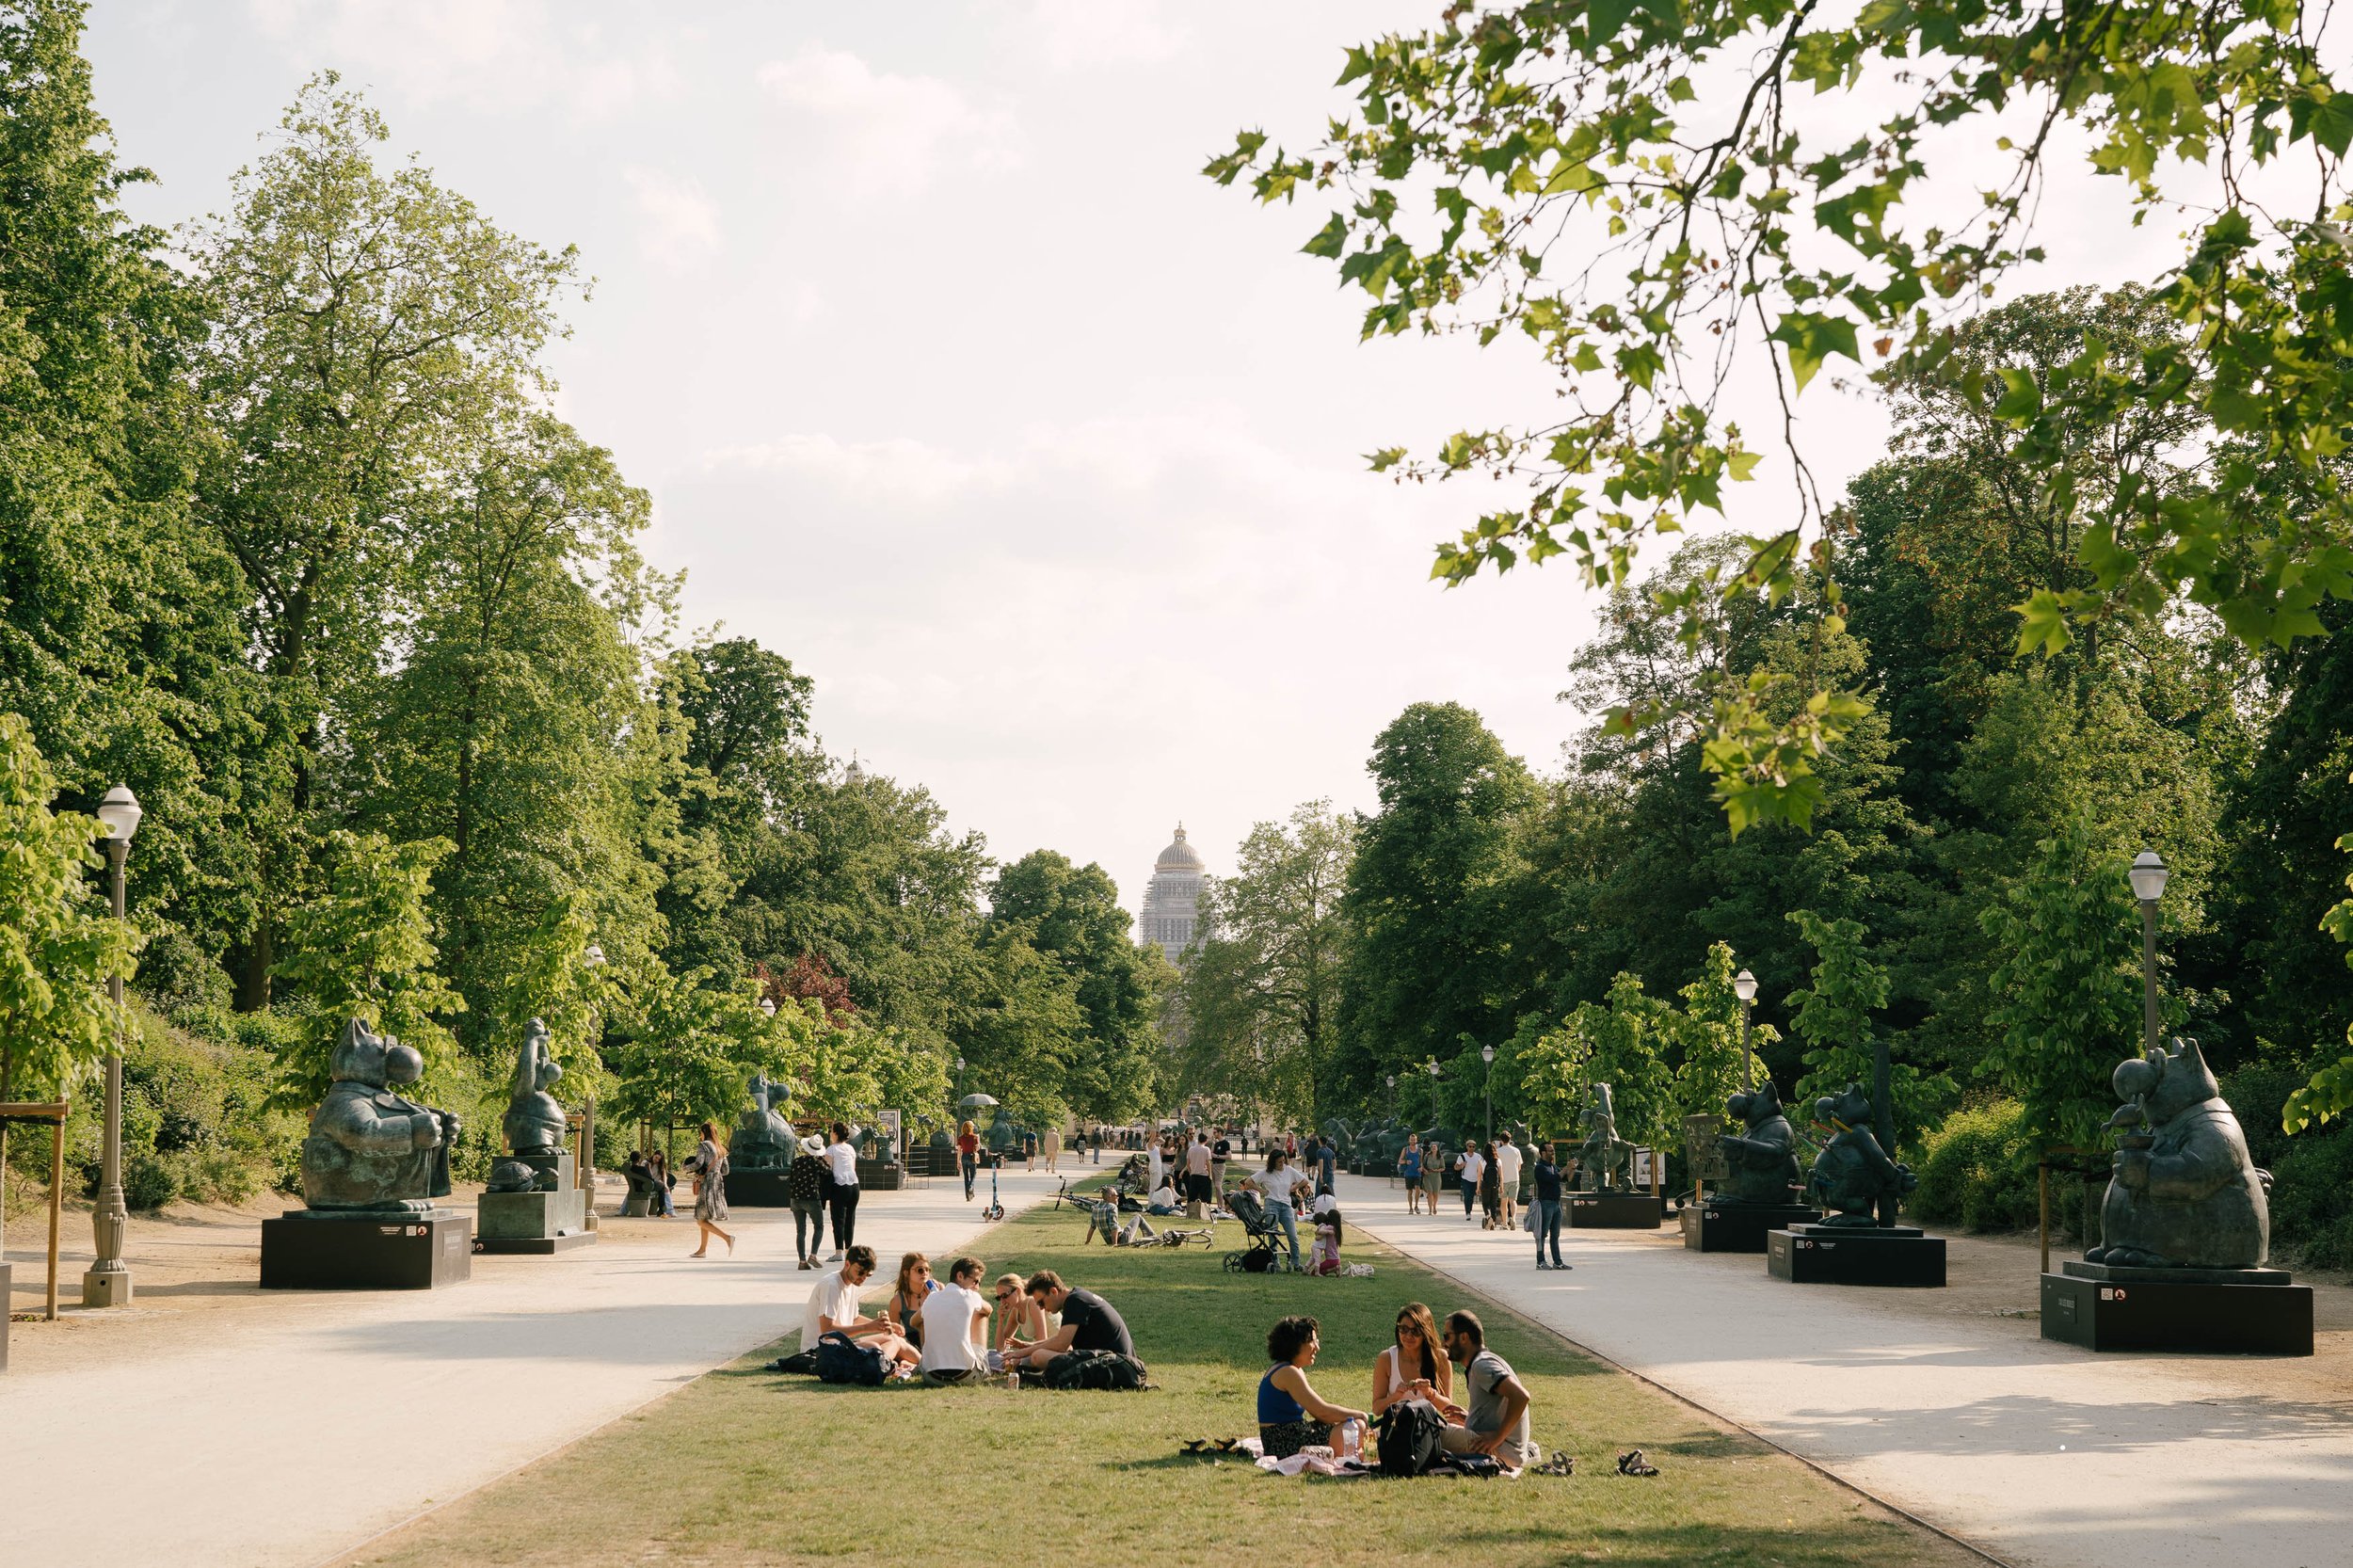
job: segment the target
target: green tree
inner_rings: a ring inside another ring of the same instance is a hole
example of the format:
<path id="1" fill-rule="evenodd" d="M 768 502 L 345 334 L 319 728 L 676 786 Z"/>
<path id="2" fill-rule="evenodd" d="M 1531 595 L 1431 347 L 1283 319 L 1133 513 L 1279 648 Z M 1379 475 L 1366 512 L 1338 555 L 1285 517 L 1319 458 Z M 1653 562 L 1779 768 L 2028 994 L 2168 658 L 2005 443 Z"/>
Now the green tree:
<path id="1" fill-rule="evenodd" d="M 1462 1036 L 1497 1044 L 1514 1029 L 1529 977 L 1515 941 L 1510 899 L 1516 877 L 1521 818 L 1538 797 L 1524 763 L 1508 752 L 1473 711 L 1454 703 L 1411 705 L 1376 738 L 1369 768 L 1378 791 L 1378 810 L 1357 823 L 1343 904 L 1348 936 L 1342 1025 L 1344 1054 L 1334 1075 L 1350 1098 L 1369 1103 L 1385 1072 L 1455 1055 Z"/>
<path id="2" fill-rule="evenodd" d="M 658 963 L 646 963 L 624 980 L 611 982 L 606 1063 L 615 1082 L 607 1109 L 625 1126 L 635 1121 L 664 1128 L 712 1120 L 724 1129 L 733 1125 L 737 1112 L 748 1103 L 746 1086 L 754 1072 L 806 1081 L 813 1064 L 814 1043 L 824 1028 L 822 1008 L 788 1002 L 771 1018 L 759 1010 L 760 991 L 756 982 L 726 983 L 706 969 L 676 975 Z"/>
<path id="3" fill-rule="evenodd" d="M 1188 953 L 1176 1005 L 1181 1023 L 1182 1090 L 1209 1100 L 1230 1099 L 1292 1125 L 1319 1126 L 1323 1117 L 1363 1096 L 1345 1091 L 1335 1076 L 1341 995 L 1349 973 L 1349 935 L 1342 904 L 1350 884 L 1357 832 L 1325 799 L 1296 807 L 1287 822 L 1257 823 L 1239 849 L 1234 873 L 1211 880 L 1202 898 L 1194 948 Z"/>
<path id="4" fill-rule="evenodd" d="M 2004 958 L 1992 973 L 1992 992 L 2001 1000 L 1987 1018 L 2001 1032 L 1984 1065 L 2023 1109 L 2026 1131 L 2047 1147 L 2099 1148 L 2103 1126 L 2117 1105 L 2109 1082 L 2118 1062 L 2139 1051 L 2142 1026 L 2137 916 L 2123 860 L 2102 848 L 2080 821 L 2041 845 L 2041 862 L 1982 914 L 1985 934 Z"/>
<path id="5" fill-rule="evenodd" d="M 1701 976 L 1683 987 L 1673 1096 L 1678 1140 L 1681 1118 L 1692 1115 L 1723 1116 L 1728 1098 L 1740 1087 L 1744 1076 L 1739 1001 L 1734 986 L 1737 965 L 1732 948 L 1721 941 L 1710 944 Z M 1753 1029 L 1749 1045 L 1753 1051 L 1769 1042 L 1770 1026 Z"/>
<path id="6" fill-rule="evenodd" d="M 2353 1050 L 2331 1062 L 2324 1062 L 2316 1067 L 2309 1082 L 2292 1094 L 2285 1106 L 2282 1120 L 2283 1130 L 2294 1134 L 2315 1123 L 2324 1123 L 2353 1109 Z M 2353 949 L 2353 897 L 2333 904 L 2323 918 L 2322 927 L 2338 942 Z M 2353 833 L 2339 838 L 2336 847 L 2353 854 Z M 2348 951 L 2344 961 L 2353 968 L 2353 951 Z M 2353 891 L 2353 875 L 2347 875 L 2345 886 Z M 2347 1044 L 2353 1046 L 2353 1030 L 2348 1030 Z"/>
<path id="7" fill-rule="evenodd" d="M 1792 1030 L 1804 1044 L 1805 1073 L 1796 1087 L 1802 1112 L 1811 1113 L 1811 1101 L 1857 1082 L 1875 1096 L 1878 1055 L 1883 1034 L 1873 1016 L 1886 1004 L 1890 992 L 1890 971 L 1865 955 L 1865 931 L 1856 920 L 1826 920 L 1810 910 L 1795 910 L 1787 917 L 1817 953 L 1807 986 L 1790 994 Z M 1888 1041 L 1890 1118 L 1895 1144 L 1909 1145 L 1949 1096 L 1951 1085 L 1943 1074 L 1898 1058 Z"/>
<path id="8" fill-rule="evenodd" d="M 1087 1020 L 1072 979 L 1058 964 L 1033 948 L 1021 925 L 988 926 L 968 952 L 967 977 L 953 994 L 950 1033 L 968 1064 L 965 1080 L 971 1088 L 993 1094 L 1015 1117 L 1032 1126 L 1059 1126 L 1070 1113 L 1064 1091 L 1070 1081 Z"/>
<path id="9" fill-rule="evenodd" d="M 441 1020 L 464 1010 L 465 1002 L 440 977 L 428 896 L 434 870 L 451 852 L 444 839 L 396 843 L 377 835 L 336 830 L 325 841 L 328 859 L 326 890 L 289 912 L 286 949 L 276 974 L 298 986 L 310 1024 L 296 1044 L 280 1055 L 272 1107 L 303 1112 L 318 1105 L 332 1081 L 329 1060 L 345 1020 L 355 1017 L 417 1049 L 424 1058 L 427 1083 L 444 1082 L 458 1069 L 453 1037 Z"/>
<path id="10" fill-rule="evenodd" d="M 22 716 L 0 712 L 0 1101 L 34 1092 L 63 1095 L 73 1086 L 80 1069 L 108 1053 L 118 1020 L 104 989 L 110 977 L 131 973 L 134 946 L 130 932 L 102 905 L 85 881 L 84 870 L 99 863 L 90 847 L 104 832 L 95 819 L 76 813 L 52 813 L 54 782 Z"/>
<path id="11" fill-rule="evenodd" d="M 1079 868 L 1054 851 L 1037 850 L 1000 869 L 990 887 L 991 922 L 1020 926 L 1031 945 L 1067 974 L 1085 1021 L 1064 1096 L 1082 1119 L 1118 1124 L 1133 1121 L 1159 1107 L 1159 1070 L 1165 1053 L 1156 1021 L 1161 998 L 1174 979 L 1157 950 L 1141 947 L 1129 938 L 1130 919 L 1117 903 L 1117 888 L 1098 865 Z"/>
<path id="12" fill-rule="evenodd" d="M 1630 1143 L 1665 1150 L 1679 1144 L 1681 1131 L 1672 1061 L 1682 1024 L 1671 1004 L 1645 993 L 1640 977 L 1624 971 L 1614 978 L 1605 1002 L 1581 1002 L 1559 1029 L 1538 1037 L 1523 1070 L 1523 1092 L 1539 1133 L 1565 1139 L 1579 1137 L 1590 1086 L 1597 1081 L 1610 1084 L 1618 1135 Z"/>
<path id="13" fill-rule="evenodd" d="M 574 259 L 506 234 L 413 162 L 387 174 L 374 157 L 388 133 L 382 120 L 328 72 L 309 84 L 284 117 L 281 136 L 256 167 L 235 177 L 231 213 L 191 232 L 186 242 L 208 308 L 211 326 L 192 372 L 205 418 L 197 478 L 198 513 L 242 570 L 247 634 L 269 691 L 262 710 L 281 758 L 280 792 L 244 803 L 267 886 L 297 888 L 328 716 L 354 682 L 377 669 L 382 627 L 410 595 L 415 509 L 446 472 L 471 471 L 481 437 L 549 389 L 536 356 L 559 328 L 553 304 L 575 277 Z M 247 942 L 242 1004 L 264 1004 L 276 935 L 275 915 L 264 905 Z"/>
<path id="14" fill-rule="evenodd" d="M 1434 575 L 1451 582 L 1568 552 L 1593 583 L 1623 581 L 1639 541 L 1689 526 L 1761 460 L 1722 406 L 1736 366 L 1763 352 L 1797 472 L 1795 520 L 1716 584 L 1695 584 L 1685 604 L 1728 590 L 1785 594 L 1807 555 L 1805 527 L 1822 509 L 1795 437 L 1792 400 L 1833 360 L 1948 378 L 2023 434 L 2018 465 L 2082 522 L 2074 547 L 2089 582 L 2035 593 L 2025 605 L 2025 646 L 2063 647 L 2075 628 L 2127 615 L 2153 623 L 2185 592 L 2253 644 L 2318 633 L 2317 603 L 2353 595 L 2347 491 L 2330 463 L 2353 383 L 2353 316 L 2342 310 L 2353 101 L 2336 90 L 2319 29 L 2297 7 L 2211 11 L 2167 0 L 2073 11 L 2006 0 L 1819 12 L 1806 0 L 1603 8 L 1526 0 L 1496 8 L 1449 4 L 1431 29 L 1389 35 L 1350 50 L 1341 78 L 1358 104 L 1299 154 L 1251 130 L 1205 171 L 1222 184 L 1244 179 L 1263 203 L 1330 189 L 1341 203 L 1304 248 L 1368 294 L 1364 336 L 1417 330 L 1527 340 L 1561 378 L 1562 412 L 1527 425 L 1455 432 L 1424 462 L 1389 448 L 1372 465 L 1408 479 L 1485 472 L 1517 491 L 1439 551 Z M 2185 331 L 2158 344 L 2091 331 L 2046 380 L 2016 369 L 1979 380 L 1954 352 L 1953 325 L 2041 252 L 2031 235 L 2054 152 L 2078 144 L 2092 174 L 2125 180 L 2141 217 L 2194 186 L 2220 192 L 2152 298 Z M 1735 825 L 1809 813 L 1808 775 L 1865 708 L 1859 691 L 1828 687 L 1772 715 L 1768 684 L 1738 691 L 1709 712 L 1705 762 Z M 2097 492 L 2076 488 L 2068 436 L 2179 413 L 2225 438 L 2207 458 Z M 2004 163 L 1968 225 L 1951 222 L 1930 168 L 1995 115 L 2024 113 L 2037 134 L 1995 143 Z M 1793 93 L 1869 94 L 1876 124 L 1858 138 L 1846 114 L 1805 115 Z M 1831 595 L 1819 618 L 1834 631 L 1841 600 Z M 1701 90 L 1734 72 L 1739 91 Z"/>

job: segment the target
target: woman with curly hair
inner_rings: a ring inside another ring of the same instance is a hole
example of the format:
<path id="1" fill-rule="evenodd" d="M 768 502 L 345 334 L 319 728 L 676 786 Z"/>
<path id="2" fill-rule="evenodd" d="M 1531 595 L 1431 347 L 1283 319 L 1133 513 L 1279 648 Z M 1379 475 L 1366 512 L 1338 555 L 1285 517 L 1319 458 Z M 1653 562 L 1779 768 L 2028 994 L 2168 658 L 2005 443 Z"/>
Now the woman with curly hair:
<path id="1" fill-rule="evenodd" d="M 1318 1320 L 1306 1315 L 1282 1318 L 1268 1334 L 1267 1346 L 1272 1364 L 1257 1390 L 1259 1431 L 1264 1457 L 1279 1459 L 1291 1457 L 1309 1445 L 1328 1443 L 1332 1427 L 1350 1420 L 1365 1421 L 1366 1413 L 1331 1404 L 1316 1394 L 1306 1378 L 1306 1368 L 1314 1363 L 1321 1345 Z"/>

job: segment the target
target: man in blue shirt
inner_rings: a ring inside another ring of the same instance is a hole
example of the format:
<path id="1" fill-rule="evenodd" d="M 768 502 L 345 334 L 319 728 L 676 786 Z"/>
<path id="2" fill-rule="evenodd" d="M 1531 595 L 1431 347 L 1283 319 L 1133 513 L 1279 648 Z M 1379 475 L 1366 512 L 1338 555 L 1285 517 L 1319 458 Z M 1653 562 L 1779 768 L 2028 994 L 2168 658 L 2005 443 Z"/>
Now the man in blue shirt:
<path id="1" fill-rule="evenodd" d="M 1539 1270 L 1571 1269 L 1561 1257 L 1560 1240 L 1562 1213 L 1562 1175 L 1555 1160 L 1554 1145 L 1546 1142 L 1539 1145 L 1538 1160 L 1532 1171 L 1534 1185 L 1533 1202 L 1537 1256 L 1536 1265 Z M 1545 1257 L 1549 1239 L 1550 1262 Z"/>

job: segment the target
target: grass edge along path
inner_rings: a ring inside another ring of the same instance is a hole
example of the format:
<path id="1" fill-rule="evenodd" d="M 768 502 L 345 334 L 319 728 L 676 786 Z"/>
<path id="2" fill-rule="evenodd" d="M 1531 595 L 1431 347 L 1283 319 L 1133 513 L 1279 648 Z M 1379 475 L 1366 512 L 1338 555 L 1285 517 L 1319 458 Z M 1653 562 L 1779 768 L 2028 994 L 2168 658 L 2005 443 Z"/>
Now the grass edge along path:
<path id="1" fill-rule="evenodd" d="M 1083 1247 L 1080 1215 L 1040 1206 L 976 1239 L 989 1275 L 1048 1268 L 1104 1292 L 1125 1314 L 1158 1388 L 1143 1394 L 833 1386 L 764 1369 L 793 1336 L 715 1370 L 567 1447 L 360 1547 L 338 1561 L 359 1568 L 444 1568 L 448 1565 L 775 1564 L 847 1560 L 1199 1562 L 1223 1555 L 1252 1561 L 1311 1543 L 1320 1565 L 1469 1560 L 1481 1568 L 1533 1568 L 1540 1563 L 1945 1566 L 1985 1560 L 1784 1453 L 1395 1251 L 1358 1237 L 1347 1256 L 1377 1266 L 1372 1280 L 1226 1273 L 1216 1251 Z M 1310 1312 L 1323 1322 L 1323 1356 L 1311 1376 L 1327 1398 L 1361 1406 L 1396 1307 L 1408 1299 L 1479 1311 L 1494 1346 L 1531 1387 L 1538 1442 L 1577 1454 L 1575 1479 L 1334 1480 L 1271 1478 L 1245 1462 L 1182 1455 L 1184 1439 L 1251 1432 L 1266 1329 L 1286 1312 Z M 1639 1480 L 1611 1473 L 1616 1452 L 1641 1446 L 1665 1474 Z"/>

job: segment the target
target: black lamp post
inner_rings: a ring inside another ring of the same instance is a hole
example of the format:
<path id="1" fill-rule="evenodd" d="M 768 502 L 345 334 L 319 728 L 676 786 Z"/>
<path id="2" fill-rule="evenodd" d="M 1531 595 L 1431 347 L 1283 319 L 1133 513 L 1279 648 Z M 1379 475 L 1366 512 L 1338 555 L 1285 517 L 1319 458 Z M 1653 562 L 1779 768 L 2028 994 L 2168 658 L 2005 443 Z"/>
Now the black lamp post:
<path id="1" fill-rule="evenodd" d="M 2160 1024 L 2155 970 L 2156 907 L 2169 878 L 2169 870 L 2154 851 L 2144 851 L 2136 858 L 2129 872 L 2131 886 L 2141 909 L 2143 928 L 2144 1024 L 2146 1049 L 2160 1049 Z"/>
<path id="2" fill-rule="evenodd" d="M 1492 1067 L 1497 1054 L 1494 1047 L 1489 1045 L 1481 1048 L 1481 1055 L 1486 1068 L 1485 1082 L 1485 1110 L 1486 1142 L 1492 1144 L 1493 1138 Z"/>
<path id="3" fill-rule="evenodd" d="M 1735 976 L 1734 986 L 1740 1007 L 1740 1042 L 1742 1057 L 1742 1085 L 1744 1093 L 1753 1089 L 1750 1042 L 1751 1014 L 1759 984 L 1752 972 L 1744 968 Z"/>
<path id="4" fill-rule="evenodd" d="M 121 1185 L 122 1143 L 121 1136 L 123 983 L 120 972 L 109 978 L 109 997 L 114 1015 L 115 1042 L 105 1060 L 105 1072 L 101 1189 L 93 1212 L 94 1259 L 83 1281 L 85 1308 L 128 1304 L 134 1294 L 132 1276 L 120 1254 L 128 1216 Z M 95 813 L 107 829 L 106 847 L 111 873 L 111 907 L 118 923 L 125 920 L 125 871 L 129 844 L 144 813 L 130 788 L 118 785 L 106 793 Z"/>

